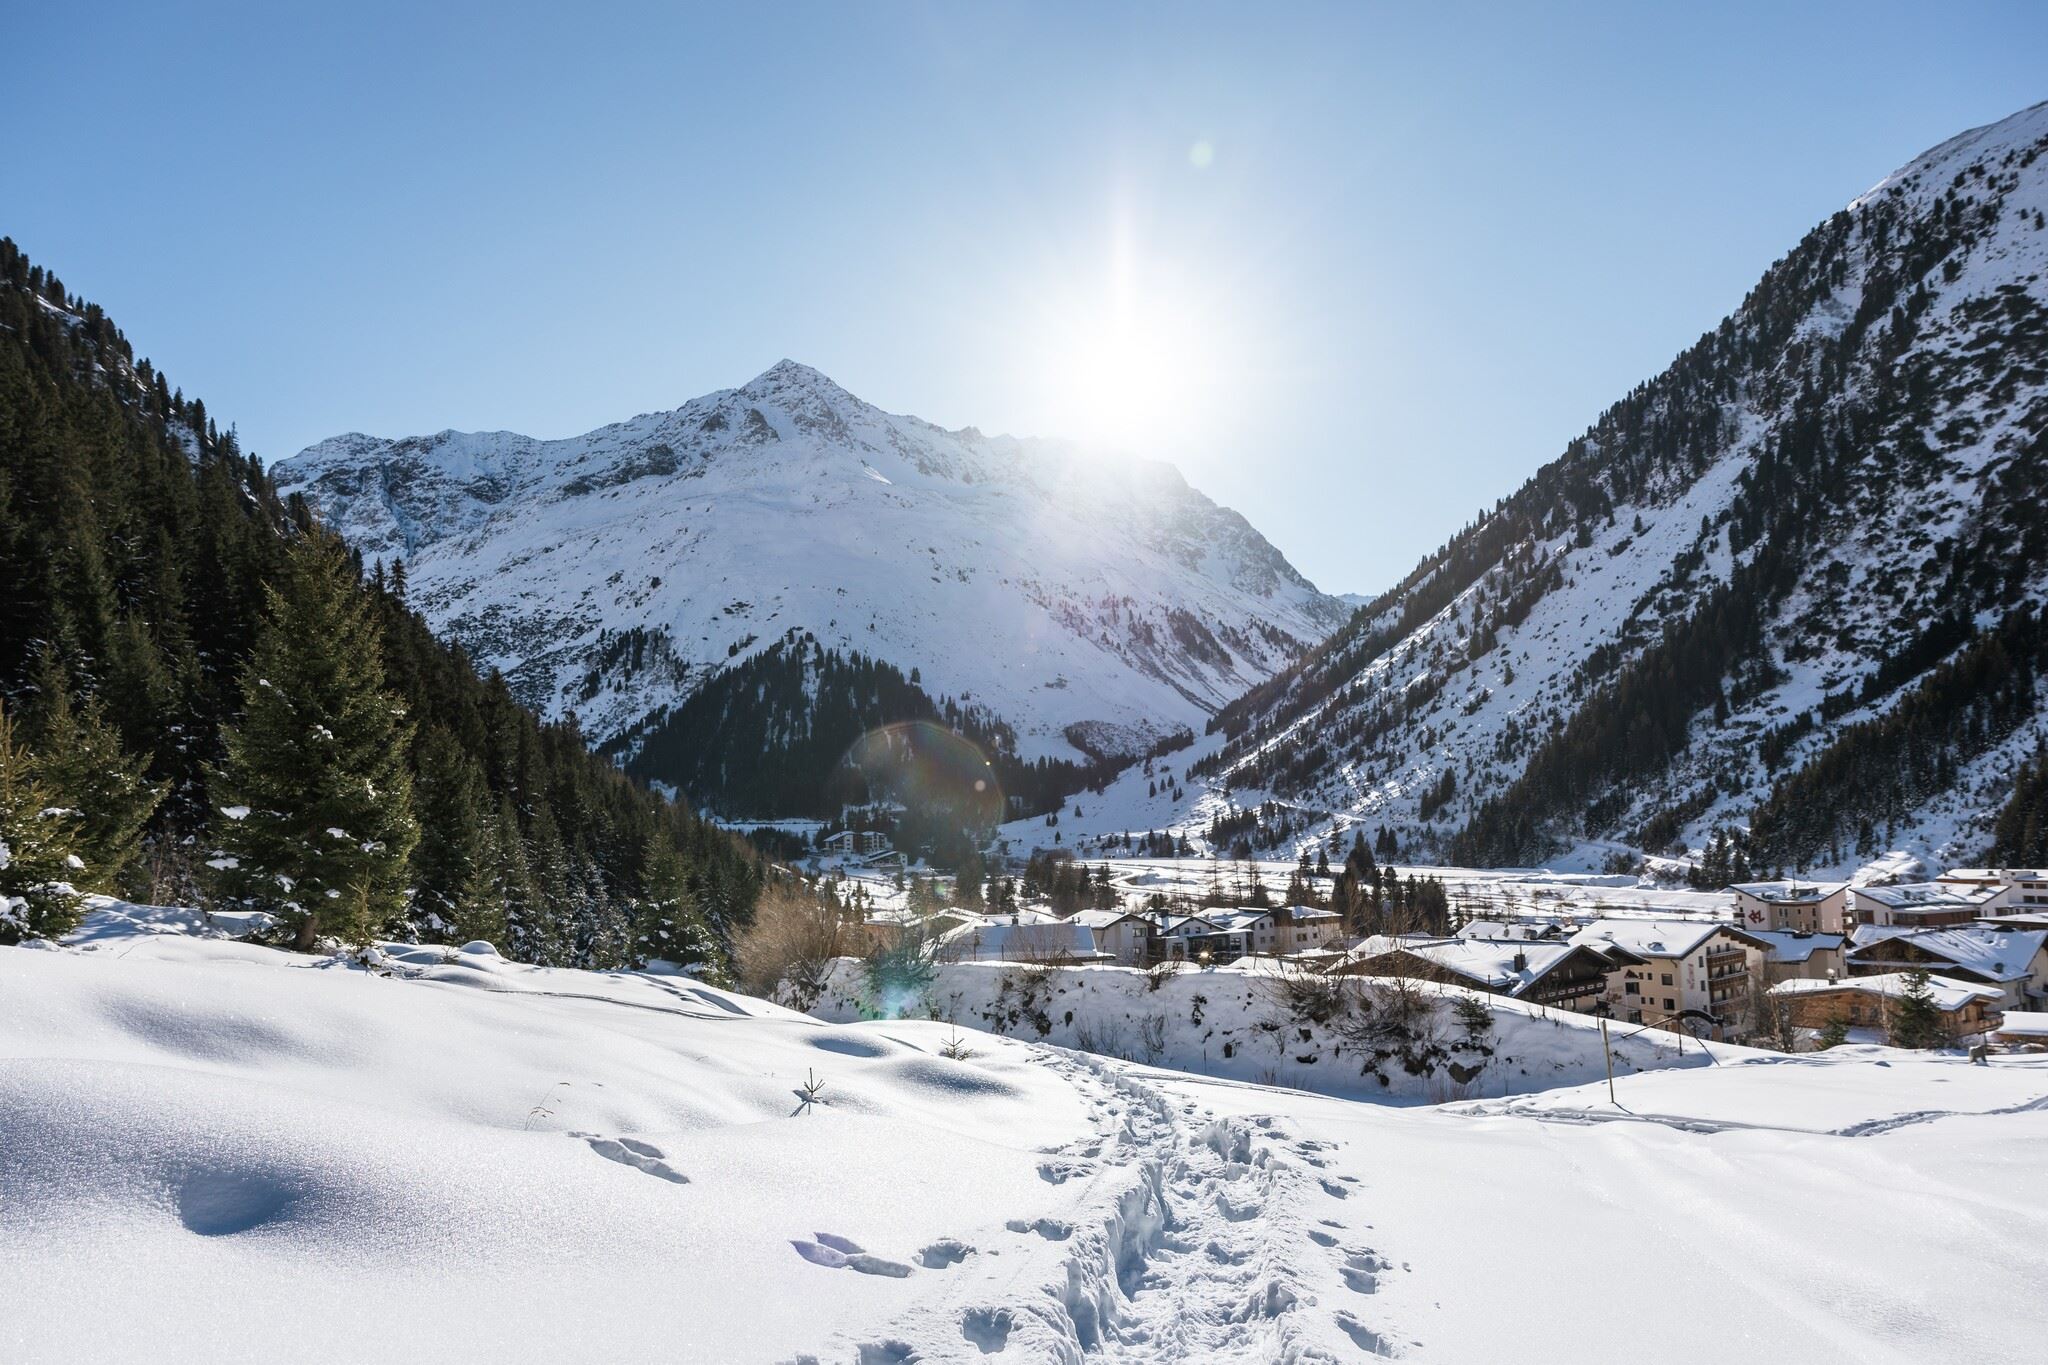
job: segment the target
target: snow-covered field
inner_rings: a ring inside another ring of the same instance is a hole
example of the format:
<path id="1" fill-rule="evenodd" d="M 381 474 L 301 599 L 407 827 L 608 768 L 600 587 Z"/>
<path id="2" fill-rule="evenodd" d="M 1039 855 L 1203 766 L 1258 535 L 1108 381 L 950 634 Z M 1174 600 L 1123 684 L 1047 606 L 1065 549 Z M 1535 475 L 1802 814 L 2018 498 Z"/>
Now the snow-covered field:
<path id="1" fill-rule="evenodd" d="M 1733 914 L 1733 894 L 1645 885 L 1635 876 L 1525 869 L 1496 869 L 1400 865 L 1399 874 L 1436 878 L 1444 884 L 1454 910 L 1468 917 L 1579 920 L 1607 917 L 1728 918 Z M 1254 874 L 1277 904 L 1296 865 L 1292 860 L 1259 860 L 1248 862 L 1203 858 L 1156 859 L 1107 856 L 1076 852 L 1077 859 L 1093 869 L 1104 864 L 1128 908 L 1139 908 L 1151 895 L 1199 899 L 1213 891 L 1239 898 L 1247 874 Z M 812 860 L 817 867 L 860 886 L 875 909 L 903 909 L 907 899 L 893 876 L 830 857 Z M 1034 821 L 1005 827 L 1006 834 L 1036 825 Z M 1316 882 L 1320 892 L 1328 893 L 1328 879 Z"/>
<path id="2" fill-rule="evenodd" d="M 1916 1361 L 2006 1354 L 2048 1329 L 2048 1057 L 1999 1056 L 1988 1066 L 1867 1047 L 1788 1059 L 1723 1049 L 1711 1064 L 1622 1075 L 1613 1107 L 1603 1082 L 1438 1106 L 1386 1106 L 1101 1058 L 930 1022 L 829 1023 L 672 977 L 532 969 L 480 952 L 394 948 L 378 968 L 214 938 L 190 914 L 102 908 L 71 947 L 0 951 L 0 1360 L 141 1360 L 1085 1361 L 1576 1360 L 1644 1355 L 1663 1361 Z"/>

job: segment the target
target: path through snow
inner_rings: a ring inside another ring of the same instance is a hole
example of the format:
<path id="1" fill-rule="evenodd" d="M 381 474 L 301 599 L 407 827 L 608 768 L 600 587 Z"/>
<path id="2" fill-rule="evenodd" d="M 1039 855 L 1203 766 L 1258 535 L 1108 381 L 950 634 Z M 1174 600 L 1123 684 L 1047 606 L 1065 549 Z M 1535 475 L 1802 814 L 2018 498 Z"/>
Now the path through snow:
<path id="1" fill-rule="evenodd" d="M 1370 1300 L 1394 1266 L 1357 1236 L 1356 1176 L 1321 1174 L 1334 1144 L 1290 1137 L 1272 1117 L 1214 1118 L 1192 1100 L 1176 1100 L 1123 1064 L 1047 1047 L 1041 1061 L 1084 1097 L 1094 1133 L 1042 1152 L 1040 1179 L 1077 1194 L 1080 1217 L 1011 1219 L 1006 1229 L 1020 1251 L 1055 1242 L 1064 1251 L 1063 1275 L 1040 1297 L 1013 1283 L 1008 1302 L 956 1305 L 963 1360 L 1005 1352 L 1020 1325 L 1029 1324 L 1027 1358 L 1141 1363 L 1330 1362 L 1401 1353 L 1371 1318 Z M 902 1336 L 855 1344 L 852 1357 L 860 1363 L 949 1359 L 927 1320 L 901 1323 Z M 1343 1302 L 1318 1302 L 1334 1283 L 1344 1286 Z"/>

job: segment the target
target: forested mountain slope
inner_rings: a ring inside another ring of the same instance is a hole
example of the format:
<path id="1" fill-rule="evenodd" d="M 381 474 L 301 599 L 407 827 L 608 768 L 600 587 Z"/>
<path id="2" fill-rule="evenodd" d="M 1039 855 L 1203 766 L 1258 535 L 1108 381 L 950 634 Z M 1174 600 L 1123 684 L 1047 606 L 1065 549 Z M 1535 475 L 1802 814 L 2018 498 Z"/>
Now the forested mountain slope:
<path id="1" fill-rule="evenodd" d="M 574 726 L 538 721 L 495 674 L 480 674 L 461 650 L 438 641 L 401 593 L 320 530 L 302 499 L 281 497 L 257 460 L 135 352 L 103 312 L 0 238 L 0 743 L 0 941 L 48 929 L 51 882 L 167 900 L 220 896 L 313 921 L 320 932 L 392 933 L 444 941 L 491 937 L 530 960 L 607 967 L 650 957 L 717 957 L 723 931 L 748 916 L 762 873 L 750 848 L 641 787 L 589 752 Z M 293 822 L 326 845 L 292 862 Z M 333 876 L 333 904 L 304 905 L 316 875 Z M 347 772 L 378 774 L 370 788 L 318 789 Z M 232 794 L 247 789 L 279 793 L 264 804 Z M 309 622 L 325 622 L 324 638 L 303 638 Z M 341 755 L 329 765 L 309 737 Z M 239 871 L 262 884 L 229 886 Z"/>
<path id="2" fill-rule="evenodd" d="M 1606 844 L 1662 854 L 1753 827 L 1748 854 L 1757 865 L 1848 866 L 1881 847 L 1968 858 L 1985 850 L 2018 768 L 2042 736 L 2040 674 L 2048 649 L 2039 614 L 2048 575 L 2048 106 L 2037 106 L 1931 149 L 1823 223 L 1767 271 L 1739 308 L 1656 377 L 1627 395 L 1518 491 L 1486 512 L 1304 659 L 1220 712 L 1194 769 L 1212 783 L 1193 808 L 1156 814 L 1199 826 L 1273 802 L 1250 842 L 1351 822 L 1395 828 L 1409 847 L 1465 863 L 1517 864 L 1570 855 L 1595 861 Z M 1159 802 L 1097 803 L 1142 829 Z"/>
<path id="3" fill-rule="evenodd" d="M 1169 466 L 1098 456 L 1061 443 L 986 436 L 879 411 L 807 367 L 784 360 L 745 385 L 565 440 L 451 431 L 400 441 L 341 435 L 279 466 L 280 486 L 301 493 L 370 557 L 404 562 L 411 600 L 430 620 L 507 675 L 520 698 L 632 756 L 688 700 L 734 668 L 751 667 L 778 691 L 817 685 L 816 652 L 870 661 L 909 681 L 919 695 L 905 707 L 880 708 L 881 693 L 835 695 L 823 712 L 854 710 L 868 727 L 951 709 L 978 716 L 1016 762 L 1080 763 L 1141 753 L 1171 735 L 1198 731 L 1218 706 L 1269 676 L 1343 620 L 1349 608 L 1311 585 L 1238 514 L 1211 503 Z M 740 815 L 811 806 L 825 773 L 798 772 L 787 789 L 723 780 L 721 765 L 670 763 L 657 742 L 637 768 Z M 827 751 L 827 769 L 857 736 L 776 708 L 748 709 L 729 686 L 718 704 L 723 737 L 740 748 Z"/>

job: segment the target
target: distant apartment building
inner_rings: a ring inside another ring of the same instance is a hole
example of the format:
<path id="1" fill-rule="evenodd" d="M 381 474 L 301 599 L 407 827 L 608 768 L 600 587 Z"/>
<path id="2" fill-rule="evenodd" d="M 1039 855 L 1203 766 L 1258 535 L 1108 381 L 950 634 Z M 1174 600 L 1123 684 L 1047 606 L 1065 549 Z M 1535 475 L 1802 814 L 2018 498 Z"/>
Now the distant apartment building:
<path id="1" fill-rule="evenodd" d="M 1205 910 L 1196 916 L 1159 916 L 1153 946 L 1156 958 L 1205 959 L 1213 963 L 1227 963 L 1247 955 L 1294 955 L 1328 950 L 1343 940 L 1343 918 L 1334 911 L 1302 906 L 1276 910 L 1229 908 Z"/>
<path id="2" fill-rule="evenodd" d="M 1855 924 L 1907 928 L 1935 928 L 1966 924 L 1999 907 L 2007 894 L 2004 888 L 1937 881 L 1852 888 L 1849 894 Z"/>
<path id="3" fill-rule="evenodd" d="M 1845 882 L 1807 882 L 1794 880 L 1749 883 L 1734 885 L 1736 920 L 1743 929 L 1756 931 L 1843 934 L 1849 915 L 1849 885 Z"/>
<path id="4" fill-rule="evenodd" d="M 1570 942 L 1600 949 L 1619 948 L 1643 961 L 1625 965 L 1609 976 L 1604 1002 L 1612 1016 L 1631 1022 L 1665 1025 L 1684 1013 L 1711 1016 L 1716 1032 L 1745 1007 L 1752 978 L 1762 979 L 1770 944 L 1744 930 L 1720 921 L 1607 918 L 1588 923 L 1575 933 Z"/>
<path id="5" fill-rule="evenodd" d="M 2048 914 L 2048 869 L 1964 869 L 1951 869 L 1937 879 L 1938 883 L 1962 888 L 1993 889 L 2001 893 L 1999 898 L 1989 903 L 1986 909 L 2017 912 L 2036 911 Z"/>

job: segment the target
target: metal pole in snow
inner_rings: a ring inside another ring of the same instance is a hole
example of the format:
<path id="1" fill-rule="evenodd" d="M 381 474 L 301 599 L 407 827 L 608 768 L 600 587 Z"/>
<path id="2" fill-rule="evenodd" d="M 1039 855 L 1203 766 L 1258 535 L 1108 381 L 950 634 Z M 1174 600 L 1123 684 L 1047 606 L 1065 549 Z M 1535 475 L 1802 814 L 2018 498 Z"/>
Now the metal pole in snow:
<path id="1" fill-rule="evenodd" d="M 1599 1021 L 1603 1044 L 1603 1049 L 1611 1104 L 1617 1103 L 1615 1097 L 1611 1047 L 1609 1041 L 1609 1032 L 1607 1018 L 1603 1015 Z"/>

